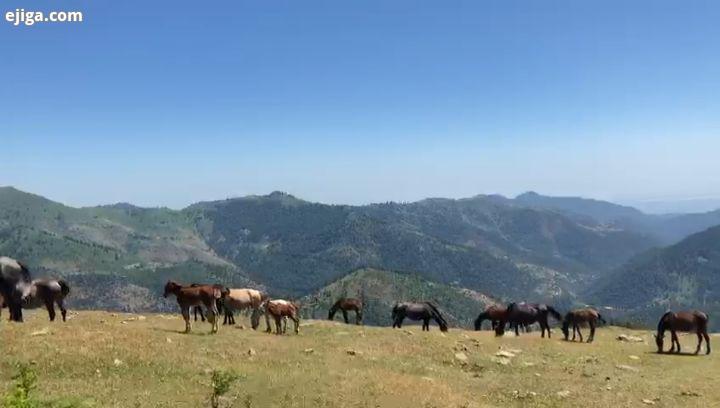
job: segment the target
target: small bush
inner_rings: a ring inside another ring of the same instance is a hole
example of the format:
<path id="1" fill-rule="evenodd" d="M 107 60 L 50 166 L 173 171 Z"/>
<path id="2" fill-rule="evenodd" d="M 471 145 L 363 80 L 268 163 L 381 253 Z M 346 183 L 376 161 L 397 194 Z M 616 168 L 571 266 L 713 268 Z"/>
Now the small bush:
<path id="1" fill-rule="evenodd" d="M 240 378 L 240 376 L 232 372 L 214 370 L 212 373 L 212 380 L 211 384 L 212 388 L 212 394 L 210 399 L 211 407 L 214 408 L 219 408 L 220 406 L 221 397 L 225 395 L 229 391 L 232 384 Z"/>
<path id="2" fill-rule="evenodd" d="M 13 389 L 3 397 L 3 407 L 8 408 L 31 408 L 40 407 L 40 403 L 31 395 L 32 391 L 36 388 L 37 376 L 35 372 L 28 366 L 21 363 L 18 367 L 18 373 L 12 377 L 14 384 Z"/>

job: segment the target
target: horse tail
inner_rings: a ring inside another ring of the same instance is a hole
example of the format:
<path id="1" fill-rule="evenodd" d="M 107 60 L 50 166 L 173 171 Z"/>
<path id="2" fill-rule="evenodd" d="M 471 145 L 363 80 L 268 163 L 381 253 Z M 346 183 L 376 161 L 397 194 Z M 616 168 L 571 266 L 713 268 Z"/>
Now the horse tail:
<path id="1" fill-rule="evenodd" d="M 546 306 L 547 310 L 557 321 L 561 321 L 563 320 L 561 314 L 555 309 L 551 306 Z"/>
<path id="2" fill-rule="evenodd" d="M 59 279 L 58 282 L 59 286 L 60 284 L 61 292 L 63 298 L 67 296 L 70 292 L 70 288 L 66 281 L 62 279 Z"/>
<path id="3" fill-rule="evenodd" d="M 474 322 L 474 327 L 476 331 L 481 329 L 481 327 L 482 321 L 488 318 L 488 316 L 487 312 L 483 312 L 478 315 Z"/>

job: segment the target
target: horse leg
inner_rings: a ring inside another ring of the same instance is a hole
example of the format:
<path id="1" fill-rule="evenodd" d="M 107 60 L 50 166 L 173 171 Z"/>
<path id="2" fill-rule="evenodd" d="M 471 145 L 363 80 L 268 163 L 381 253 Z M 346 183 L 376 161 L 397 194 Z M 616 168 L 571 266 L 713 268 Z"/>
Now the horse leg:
<path id="1" fill-rule="evenodd" d="M 58 299 L 56 302 L 61 311 L 63 322 L 66 322 L 67 309 L 65 308 L 64 301 L 63 299 Z"/>
<path id="2" fill-rule="evenodd" d="M 580 325 L 577 325 L 577 329 L 579 337 L 579 341 L 581 342 L 585 341 L 584 340 L 581 329 Z M 549 327 L 548 330 L 549 332 Z"/>
<path id="3" fill-rule="evenodd" d="M 516 336 L 519 336 L 519 328 L 520 324 L 518 323 L 513 323 Z"/>
<path id="4" fill-rule="evenodd" d="M 356 325 L 361 325 L 362 321 L 362 312 L 359 310 L 357 310 L 356 313 Z"/>
<path id="5" fill-rule="evenodd" d="M 590 336 L 588 340 L 588 343 L 592 343 L 594 341 L 595 329 L 596 329 L 595 322 L 591 321 L 589 322 L 590 328 Z"/>
<path id="6" fill-rule="evenodd" d="M 705 340 L 706 346 L 706 354 L 710 354 L 711 350 L 710 345 L 710 341 L 709 336 L 706 330 L 702 333 Z"/>
<path id="7" fill-rule="evenodd" d="M 348 314 L 346 310 L 343 309 L 342 312 L 344 320 L 346 324 L 349 324 Z"/>
<path id="8" fill-rule="evenodd" d="M 694 354 L 697 355 L 699 354 L 701 347 L 703 339 L 701 332 L 698 331 L 696 334 L 697 334 L 698 342 L 696 350 Z"/>
<path id="9" fill-rule="evenodd" d="M 267 333 L 271 333 L 272 332 L 270 324 L 270 316 L 268 311 L 266 310 L 265 314 L 266 324 L 266 331 Z"/>
<path id="10" fill-rule="evenodd" d="M 181 306 L 181 312 L 185 322 L 186 326 L 185 333 L 190 333 L 191 331 L 190 315 L 189 310 L 190 308 L 187 306 Z"/>
<path id="11" fill-rule="evenodd" d="M 280 335 L 282 331 L 282 317 L 280 316 L 273 316 L 275 321 L 276 329 L 276 335 Z"/>
<path id="12" fill-rule="evenodd" d="M 20 302 L 15 299 L 8 299 L 7 304 L 8 302 L 8 306 L 10 313 L 10 320 L 17 322 L 23 322 L 22 310 L 22 306 Z"/>
<path id="13" fill-rule="evenodd" d="M 49 318 L 51 322 L 55 320 L 56 314 L 54 306 L 54 302 L 51 300 L 45 300 L 45 305 L 49 315 Z"/>
<path id="14" fill-rule="evenodd" d="M 681 346 L 676 331 L 672 330 L 674 331 L 671 331 L 672 340 L 676 345 L 677 347 L 676 352 L 679 353 L 681 352 Z"/>
<path id="15" fill-rule="evenodd" d="M 299 319 L 297 315 L 298 314 L 293 313 L 291 316 L 291 318 L 294 322 L 295 328 L 295 333 L 298 334 L 299 334 Z"/>

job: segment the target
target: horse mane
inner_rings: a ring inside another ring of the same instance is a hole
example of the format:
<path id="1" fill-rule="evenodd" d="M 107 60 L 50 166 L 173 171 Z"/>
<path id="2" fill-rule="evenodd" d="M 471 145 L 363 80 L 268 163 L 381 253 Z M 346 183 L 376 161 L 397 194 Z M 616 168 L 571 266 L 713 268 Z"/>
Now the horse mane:
<path id="1" fill-rule="evenodd" d="M 486 311 L 482 311 L 475 320 L 474 323 L 475 330 L 480 330 L 483 319 L 484 320 L 488 318 L 488 314 Z"/>
<path id="2" fill-rule="evenodd" d="M 70 288 L 66 281 L 62 279 L 58 279 L 57 282 L 60 285 L 61 289 L 61 293 L 63 296 L 67 296 L 70 292 Z"/>
<path id="3" fill-rule="evenodd" d="M 431 308 L 431 313 L 432 311 L 433 316 L 440 326 L 443 331 L 447 330 L 448 326 L 447 322 L 446 321 L 442 316 L 437 308 L 433 303 L 429 302 L 424 302 L 425 304 Z"/>
<path id="4" fill-rule="evenodd" d="M 673 314 L 673 312 L 672 311 L 669 311 L 665 312 L 659 321 L 657 328 L 659 332 L 663 330 L 665 326 L 665 319 L 669 316 Z"/>
<path id="5" fill-rule="evenodd" d="M 561 321 L 562 321 L 562 317 L 560 313 L 555 309 L 552 306 L 546 305 L 545 306 L 547 310 L 556 320 Z"/>

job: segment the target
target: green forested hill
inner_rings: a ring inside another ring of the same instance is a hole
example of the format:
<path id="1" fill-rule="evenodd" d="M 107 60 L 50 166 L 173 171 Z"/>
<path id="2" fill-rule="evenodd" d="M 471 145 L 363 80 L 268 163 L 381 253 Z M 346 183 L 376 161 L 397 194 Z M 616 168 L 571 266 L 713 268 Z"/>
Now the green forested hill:
<path id="1" fill-rule="evenodd" d="M 668 309 L 700 308 L 716 316 L 720 310 L 720 227 L 713 227 L 703 232 L 697 233 L 670 247 L 651 250 L 636 257 L 622 267 L 602 279 L 596 286 L 589 288 L 586 298 L 594 300 L 600 303 L 620 308 L 620 312 L 641 320 L 656 318 L 659 313 Z M 715 319 L 711 319 L 714 327 L 720 327 Z"/>

